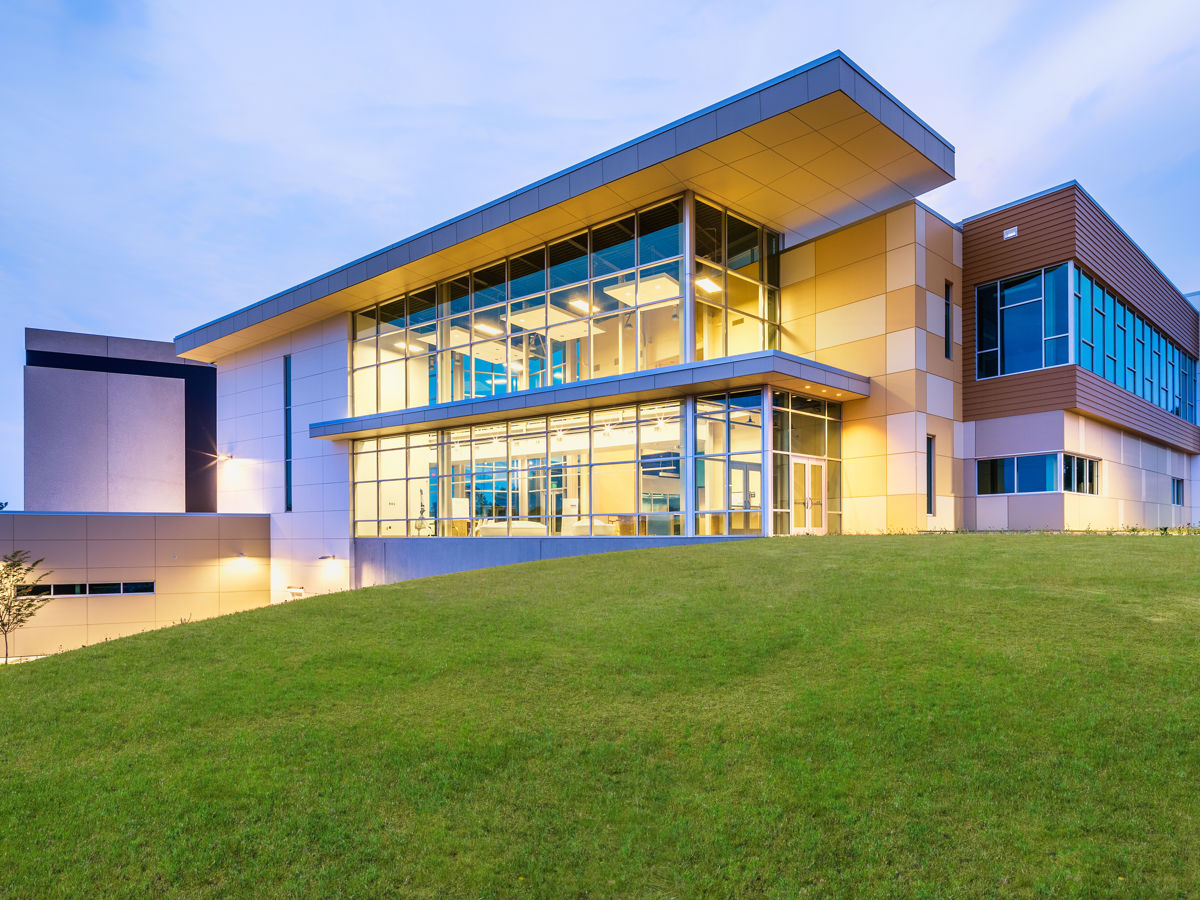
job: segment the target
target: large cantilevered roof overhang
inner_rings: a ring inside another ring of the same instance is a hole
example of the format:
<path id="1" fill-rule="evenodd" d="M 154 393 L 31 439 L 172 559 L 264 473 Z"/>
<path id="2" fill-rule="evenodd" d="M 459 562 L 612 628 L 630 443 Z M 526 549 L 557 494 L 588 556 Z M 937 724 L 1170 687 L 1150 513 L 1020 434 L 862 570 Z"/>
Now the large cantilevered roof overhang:
<path id="1" fill-rule="evenodd" d="M 341 312 L 353 310 L 559 237 L 673 193 L 690 190 L 735 209 L 783 233 L 787 247 L 892 207 L 954 179 L 954 148 L 907 109 L 839 50 L 797 69 L 344 266 L 178 336 L 174 344 L 180 356 L 209 362 Z"/>

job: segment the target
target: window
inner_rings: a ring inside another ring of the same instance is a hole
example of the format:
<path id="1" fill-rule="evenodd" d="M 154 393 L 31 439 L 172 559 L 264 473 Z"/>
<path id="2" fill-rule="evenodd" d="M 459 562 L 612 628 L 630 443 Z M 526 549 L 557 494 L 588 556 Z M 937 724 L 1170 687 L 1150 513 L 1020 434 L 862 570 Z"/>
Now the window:
<path id="1" fill-rule="evenodd" d="M 1174 506 L 1184 506 L 1184 481 L 1180 478 L 1172 478 L 1171 489 L 1171 501 Z"/>
<path id="2" fill-rule="evenodd" d="M 683 534 L 683 439 L 682 404 L 676 400 L 402 435 L 355 441 L 353 502 L 356 536 L 563 536 L 676 535 Z M 710 488 L 724 483 L 727 468 L 736 476 L 742 456 L 736 454 L 714 472 Z M 723 435 L 723 446 L 739 442 Z"/>
<path id="3" fill-rule="evenodd" d="M 760 534 L 762 529 L 762 475 L 763 443 L 761 390 L 699 397 L 696 402 L 695 433 L 695 528 L 697 534 Z M 822 422 L 822 444 L 825 435 Z"/>
<path id="4" fill-rule="evenodd" d="M 981 379 L 1064 364 L 1069 361 L 1069 341 L 1067 273 L 1069 265 L 1063 264 L 1050 269 L 1040 270 L 976 287 L 977 349 L 977 378 Z"/>
<path id="5" fill-rule="evenodd" d="M 933 435 L 927 435 L 926 442 L 926 509 L 927 515 L 933 515 L 935 507 L 935 439 Z"/>
<path id="6" fill-rule="evenodd" d="M 1056 470 L 1058 463 L 1058 454 L 1033 454 L 1021 456 L 977 460 L 977 495 L 1052 492 L 1058 490 L 1056 479 Z"/>
<path id="7" fill-rule="evenodd" d="M 1197 360 L 1184 352 L 1097 279 L 1076 264 L 1064 264 L 976 287 L 976 338 L 977 380 L 1074 362 L 1093 373 L 1190 422 L 1196 422 Z"/>
<path id="8" fill-rule="evenodd" d="M 351 357 L 352 411 L 355 416 L 495 396 L 678 364 L 683 359 L 682 301 L 686 268 L 683 258 L 684 198 L 671 198 L 386 301 L 355 313 Z M 759 259 L 742 247 L 738 261 L 753 268 Z"/>
<path id="9" fill-rule="evenodd" d="M 284 471 L 285 511 L 291 512 L 293 504 L 292 479 L 292 396 L 291 373 L 291 356 L 286 354 L 283 358 L 283 390 L 284 394 L 283 411 L 284 446 Z M 374 369 L 370 369 L 372 385 L 374 388 Z"/>
<path id="10" fill-rule="evenodd" d="M 1196 422 L 1196 360 L 1175 345 L 1092 275 L 1076 266 L 1074 270 L 1073 293 L 1078 331 L 1076 342 L 1078 363 L 1101 377 L 1189 422 Z"/>
<path id="11" fill-rule="evenodd" d="M 694 205 L 694 235 L 696 256 L 693 277 L 696 290 L 695 353 L 697 359 L 711 359 L 778 347 L 779 265 L 780 240 L 778 235 L 707 202 L 697 199 Z"/>
<path id="12" fill-rule="evenodd" d="M 953 335 L 952 290 L 952 284 L 947 280 L 944 287 L 944 354 L 946 359 L 952 359 Z"/>
<path id="13" fill-rule="evenodd" d="M 22 586 L 18 589 L 23 593 L 36 596 L 50 596 L 54 597 L 90 595 L 153 594 L 155 590 L 155 582 L 136 582 L 114 583 L 106 583 L 42 584 L 30 586 Z"/>
<path id="14" fill-rule="evenodd" d="M 1006 494 L 1014 492 L 1015 480 L 1015 472 L 1014 457 L 995 459 L 982 459 L 977 461 L 977 495 Z"/>
<path id="15" fill-rule="evenodd" d="M 1098 460 L 1067 454 L 1063 454 L 1062 474 L 1064 491 L 1094 495 L 1099 494 L 1098 475 Z"/>

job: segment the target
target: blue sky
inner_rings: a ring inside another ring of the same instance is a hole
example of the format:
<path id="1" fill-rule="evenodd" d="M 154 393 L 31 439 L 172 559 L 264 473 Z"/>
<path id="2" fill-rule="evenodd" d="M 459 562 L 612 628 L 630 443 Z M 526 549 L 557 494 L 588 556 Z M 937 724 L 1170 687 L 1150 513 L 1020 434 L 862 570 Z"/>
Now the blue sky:
<path id="1" fill-rule="evenodd" d="M 0 394 L 0 498 L 21 506 L 23 326 L 164 339 L 319 274 L 838 48 L 956 146 L 958 181 L 925 196 L 929 204 L 953 220 L 1076 178 L 1184 291 L 1200 290 L 1200 4 L 1181 0 L 1093 3 L 844 2 L 840 4 L 655 2 L 565 3 L 234 2 L 164 3 L 5 0 L 0 15 L 0 309 L 11 326 L 0 334 L 0 372 L 10 388 Z"/>

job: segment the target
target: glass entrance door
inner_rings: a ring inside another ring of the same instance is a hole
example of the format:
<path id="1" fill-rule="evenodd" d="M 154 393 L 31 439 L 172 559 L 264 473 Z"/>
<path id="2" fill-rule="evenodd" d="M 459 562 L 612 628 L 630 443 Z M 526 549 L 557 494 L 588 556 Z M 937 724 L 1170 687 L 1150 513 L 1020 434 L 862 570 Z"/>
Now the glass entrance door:
<path id="1" fill-rule="evenodd" d="M 790 468 L 791 534 L 824 534 L 826 530 L 826 485 L 825 470 L 826 464 L 824 460 L 792 455 Z"/>

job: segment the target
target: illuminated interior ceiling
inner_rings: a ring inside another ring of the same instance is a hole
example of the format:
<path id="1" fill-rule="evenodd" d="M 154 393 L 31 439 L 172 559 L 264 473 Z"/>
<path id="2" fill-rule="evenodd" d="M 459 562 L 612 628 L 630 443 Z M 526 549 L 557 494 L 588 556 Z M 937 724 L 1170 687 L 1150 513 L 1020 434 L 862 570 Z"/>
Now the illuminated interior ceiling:
<path id="1" fill-rule="evenodd" d="M 909 112 L 844 55 L 835 53 L 478 209 L 306 283 L 177 337 L 175 346 L 182 357 L 210 361 L 341 312 L 350 311 L 560 237 L 664 197 L 689 189 L 782 232 L 788 247 L 896 205 L 953 180 L 954 149 Z"/>

